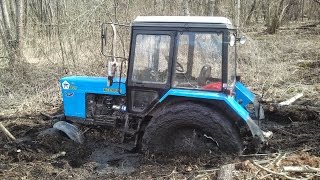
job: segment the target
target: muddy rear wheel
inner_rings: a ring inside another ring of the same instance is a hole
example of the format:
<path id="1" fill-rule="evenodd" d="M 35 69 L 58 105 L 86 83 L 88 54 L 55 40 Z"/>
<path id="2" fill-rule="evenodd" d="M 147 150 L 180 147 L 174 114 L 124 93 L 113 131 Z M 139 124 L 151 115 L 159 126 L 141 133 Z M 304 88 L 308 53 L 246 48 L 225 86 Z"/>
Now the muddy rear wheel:
<path id="1" fill-rule="evenodd" d="M 203 105 L 187 102 L 187 103 L 176 105 L 165 109 L 157 115 L 154 116 L 146 127 L 142 140 L 142 150 L 152 153 L 179 153 L 196 154 L 208 152 L 224 152 L 238 154 L 242 151 L 242 145 L 238 130 L 228 119 L 219 112 Z"/>

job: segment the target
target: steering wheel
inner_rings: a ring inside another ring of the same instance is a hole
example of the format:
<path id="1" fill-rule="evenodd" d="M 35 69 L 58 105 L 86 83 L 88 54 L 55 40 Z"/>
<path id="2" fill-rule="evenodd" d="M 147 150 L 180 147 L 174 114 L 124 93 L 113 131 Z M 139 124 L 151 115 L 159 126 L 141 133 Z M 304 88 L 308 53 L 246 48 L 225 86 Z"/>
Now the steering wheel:
<path id="1" fill-rule="evenodd" d="M 180 73 L 184 72 L 184 68 L 183 67 L 180 63 L 176 62 L 177 67 L 176 65 L 176 71 L 180 72 Z"/>
<path id="2" fill-rule="evenodd" d="M 182 65 L 178 62 L 176 62 L 177 67 L 176 65 L 176 71 L 180 72 L 181 73 L 185 72 L 184 71 L 184 69 Z M 166 61 L 169 62 L 169 56 L 165 56 Z"/>

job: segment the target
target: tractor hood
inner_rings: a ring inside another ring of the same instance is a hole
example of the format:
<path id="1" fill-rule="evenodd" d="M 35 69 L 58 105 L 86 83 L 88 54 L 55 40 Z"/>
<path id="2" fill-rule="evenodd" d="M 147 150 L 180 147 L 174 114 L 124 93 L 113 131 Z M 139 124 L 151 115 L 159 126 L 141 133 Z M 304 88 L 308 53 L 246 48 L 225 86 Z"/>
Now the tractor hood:
<path id="1" fill-rule="evenodd" d="M 121 78 L 121 81 L 119 78 L 115 77 L 111 86 L 108 86 L 108 82 L 107 77 L 100 77 L 78 76 L 67 76 L 69 77 L 64 77 L 60 79 L 60 83 L 62 94 L 65 117 L 66 116 L 85 118 L 86 117 L 85 110 L 85 99 L 87 94 L 95 94 L 116 95 L 120 95 L 124 96 L 126 92 L 126 85 L 125 87 L 126 78 Z"/>
<path id="2" fill-rule="evenodd" d="M 112 86 L 108 86 L 107 77 L 99 77 L 79 76 L 67 76 L 69 77 L 64 77 L 60 79 L 61 87 L 62 91 L 71 92 L 71 91 L 75 91 L 80 92 L 78 91 L 89 93 L 107 94 L 118 95 L 122 94 L 121 95 L 125 94 L 125 86 L 126 78 L 121 78 L 120 84 L 119 81 L 120 79 L 117 77 L 114 78 Z"/>

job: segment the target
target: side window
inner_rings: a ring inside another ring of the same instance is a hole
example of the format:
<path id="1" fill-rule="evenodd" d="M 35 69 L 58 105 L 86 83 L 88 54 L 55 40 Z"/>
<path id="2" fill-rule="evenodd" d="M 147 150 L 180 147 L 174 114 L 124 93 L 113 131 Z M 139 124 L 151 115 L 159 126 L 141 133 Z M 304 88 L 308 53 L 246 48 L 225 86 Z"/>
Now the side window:
<path id="1" fill-rule="evenodd" d="M 170 43 L 171 37 L 168 35 L 148 35 L 138 34 L 136 37 L 135 51 L 133 69 L 132 80 L 140 82 L 159 83 L 164 84 L 167 82 L 168 76 L 168 62 L 170 50 Z"/>
<path id="2" fill-rule="evenodd" d="M 211 33 L 185 32 L 179 34 L 177 38 L 177 43 L 178 47 L 177 54 L 175 75 L 173 85 L 175 87 L 198 89 L 203 89 L 207 90 L 220 91 L 222 87 L 221 76 L 222 78 L 222 33 Z"/>
<path id="3" fill-rule="evenodd" d="M 177 58 L 178 66 L 180 66 L 176 68 L 176 72 L 181 73 L 186 73 L 188 69 L 187 65 L 188 63 L 188 59 L 189 41 L 189 35 L 187 34 L 180 34 L 177 43 Z"/>
<path id="4" fill-rule="evenodd" d="M 228 50 L 228 82 L 227 80 L 228 84 L 228 88 L 233 88 L 235 83 L 236 77 L 236 62 L 235 49 L 235 45 L 231 46 L 230 45 L 229 43 Z M 231 37 L 230 35 L 229 39 Z M 232 36 L 234 36 L 233 34 Z"/>

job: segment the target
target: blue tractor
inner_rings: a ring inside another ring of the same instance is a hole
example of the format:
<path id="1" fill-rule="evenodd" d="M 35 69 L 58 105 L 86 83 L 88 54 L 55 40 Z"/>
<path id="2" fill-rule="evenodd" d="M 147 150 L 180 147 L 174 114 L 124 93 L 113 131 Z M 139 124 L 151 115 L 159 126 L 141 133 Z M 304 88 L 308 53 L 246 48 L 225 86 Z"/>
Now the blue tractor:
<path id="1" fill-rule="evenodd" d="M 258 125 L 257 120 L 263 119 L 263 110 L 252 92 L 240 82 L 240 77 L 236 75 L 236 47 L 243 40 L 237 36 L 236 30 L 229 20 L 223 17 L 138 16 L 131 25 L 131 35 L 130 52 L 128 58 L 116 57 L 113 50 L 107 65 L 108 71 L 107 77 L 72 76 L 62 77 L 61 82 L 64 112 L 62 120 L 56 123 L 54 127 L 65 132 L 72 139 L 79 142 L 83 142 L 80 132 L 76 125 L 102 125 L 111 126 L 120 130 L 123 142 L 132 142 L 134 149 L 145 150 L 153 153 L 172 152 L 188 152 L 220 151 L 234 153 L 240 153 L 251 143 L 260 145 L 266 142 L 265 134 Z M 103 25 L 102 32 L 102 49 L 105 45 L 107 30 Z M 116 25 L 111 24 L 115 39 Z"/>

